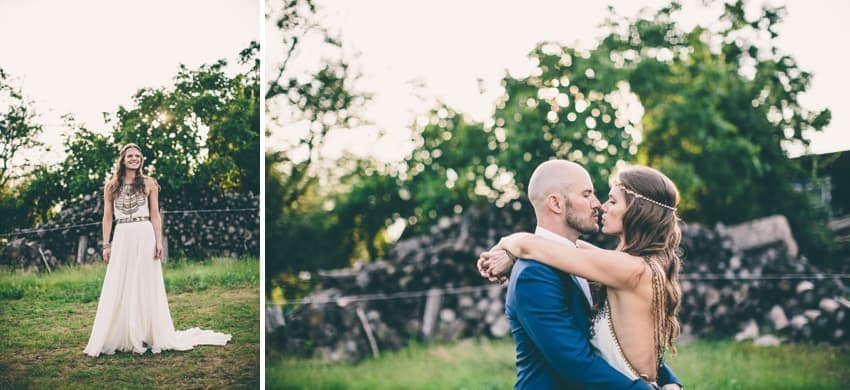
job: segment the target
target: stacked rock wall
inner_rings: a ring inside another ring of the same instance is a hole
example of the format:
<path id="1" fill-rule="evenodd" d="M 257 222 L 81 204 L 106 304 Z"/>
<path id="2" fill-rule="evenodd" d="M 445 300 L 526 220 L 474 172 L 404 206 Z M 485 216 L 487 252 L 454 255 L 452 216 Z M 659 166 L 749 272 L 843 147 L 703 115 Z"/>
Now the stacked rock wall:
<path id="1" fill-rule="evenodd" d="M 503 307 L 505 288 L 480 278 L 475 267 L 476 256 L 510 232 L 533 229 L 533 223 L 509 209 L 470 209 L 464 216 L 445 217 L 427 233 L 400 241 L 389 251 L 385 259 L 347 269 L 320 272 L 313 276 L 319 279 L 318 288 L 300 304 L 268 307 L 266 317 L 269 342 L 288 354 L 317 355 L 330 360 L 356 361 L 364 357 L 401 347 L 411 340 L 454 340 L 471 337 L 504 337 L 510 333 Z M 808 264 L 806 259 L 789 254 L 786 237 L 751 241 L 757 243 L 744 249 L 735 247 L 726 227 L 710 228 L 693 225 L 683 227 L 682 303 L 680 317 L 684 334 L 699 336 L 722 335 L 753 339 L 767 334 L 778 340 L 812 340 L 847 344 L 850 309 L 847 289 L 840 279 L 830 278 Z M 616 241 L 594 234 L 588 240 L 609 248 Z"/>
<path id="2" fill-rule="evenodd" d="M 160 202 L 163 220 L 164 234 L 169 256 L 201 259 L 213 256 L 259 256 L 259 196 L 252 194 L 217 193 L 211 191 L 202 195 L 191 196 L 162 196 Z M 0 264 L 14 267 L 47 270 L 66 264 L 100 261 L 102 242 L 101 224 L 103 209 L 103 195 L 98 192 L 83 197 L 66 206 L 49 221 L 34 228 L 15 231 L 0 254 Z"/>

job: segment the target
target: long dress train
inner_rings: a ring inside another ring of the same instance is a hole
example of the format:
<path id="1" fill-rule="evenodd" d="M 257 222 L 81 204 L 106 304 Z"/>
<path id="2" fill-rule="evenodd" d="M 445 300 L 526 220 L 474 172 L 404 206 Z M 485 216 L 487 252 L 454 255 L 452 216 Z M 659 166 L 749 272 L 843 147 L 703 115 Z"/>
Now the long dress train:
<path id="1" fill-rule="evenodd" d="M 231 335 L 197 328 L 175 331 L 167 300 L 161 262 L 153 259 L 155 252 L 155 236 L 153 226 L 150 221 L 147 197 L 142 193 L 133 193 L 131 185 L 123 185 L 113 204 L 114 216 L 117 222 L 111 247 L 112 251 L 108 265 L 90 338 L 83 353 L 95 357 L 122 351 L 143 354 L 150 348 L 152 353 L 159 353 L 164 350 L 190 350 L 196 345 L 224 345 L 231 339 Z"/>

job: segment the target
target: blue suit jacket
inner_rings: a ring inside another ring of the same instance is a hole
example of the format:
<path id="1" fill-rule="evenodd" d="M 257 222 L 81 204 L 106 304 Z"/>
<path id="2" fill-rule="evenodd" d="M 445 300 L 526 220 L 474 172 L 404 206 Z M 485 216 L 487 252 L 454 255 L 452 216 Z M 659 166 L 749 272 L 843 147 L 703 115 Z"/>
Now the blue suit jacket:
<path id="1" fill-rule="evenodd" d="M 592 351 L 589 341 L 588 303 L 583 293 L 569 274 L 557 270 L 535 261 L 519 259 L 513 268 L 506 297 L 506 310 L 516 348 L 517 379 L 515 389 L 651 389 L 647 384 L 639 380 L 631 381 Z M 677 377 L 664 364 L 659 372 L 659 384 L 678 383 Z"/>

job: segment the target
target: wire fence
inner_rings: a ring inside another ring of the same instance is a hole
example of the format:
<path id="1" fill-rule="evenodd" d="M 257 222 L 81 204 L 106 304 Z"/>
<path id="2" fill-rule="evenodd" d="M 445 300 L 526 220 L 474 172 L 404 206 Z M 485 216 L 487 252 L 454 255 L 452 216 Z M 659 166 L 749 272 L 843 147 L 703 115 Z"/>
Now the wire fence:
<path id="1" fill-rule="evenodd" d="M 503 286 L 493 285 L 469 286 L 441 288 L 434 288 L 426 290 L 368 294 L 347 296 L 323 299 L 305 299 L 288 301 L 281 303 L 267 302 L 267 305 L 294 305 L 335 303 L 343 306 L 351 303 L 372 301 L 395 300 L 425 297 L 431 294 L 437 294 L 448 295 L 484 291 Z M 850 274 L 842 273 L 834 274 L 789 274 L 755 275 L 698 274 L 681 274 L 679 279 L 683 281 L 687 280 L 702 281 L 714 281 L 757 280 L 761 281 L 772 280 L 802 280 L 811 279 L 815 280 L 832 279 L 850 279 Z M 62 230 L 68 230 L 101 224 L 101 221 L 62 226 L 50 228 L 40 228 L 26 229 L 0 234 L 0 237 L 20 236 Z M 252 212 L 258 212 L 260 208 L 255 207 L 251 208 L 203 209 L 164 210 L 161 214 L 185 214 Z"/>

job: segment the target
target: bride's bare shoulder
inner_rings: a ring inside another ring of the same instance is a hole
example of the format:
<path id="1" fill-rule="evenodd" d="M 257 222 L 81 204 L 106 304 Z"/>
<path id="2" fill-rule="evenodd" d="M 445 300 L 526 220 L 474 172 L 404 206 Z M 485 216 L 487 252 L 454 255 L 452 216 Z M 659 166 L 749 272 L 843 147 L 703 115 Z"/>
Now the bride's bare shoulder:
<path id="1" fill-rule="evenodd" d="M 146 192 L 149 194 L 153 191 L 159 192 L 160 188 L 160 187 L 156 179 L 151 176 L 145 175 L 144 177 L 144 181 Z"/>
<path id="2" fill-rule="evenodd" d="M 106 199 L 111 199 L 114 192 L 117 187 L 118 183 L 117 179 L 113 178 L 112 178 L 108 180 L 107 180 L 103 188 L 104 195 Z"/>
<path id="3" fill-rule="evenodd" d="M 640 288 L 649 268 L 643 258 L 619 250 L 597 249 L 592 250 L 596 258 L 603 259 L 606 265 L 606 272 L 610 275 L 615 276 L 616 284 L 608 284 L 609 287 L 625 290 L 636 290 Z"/>

